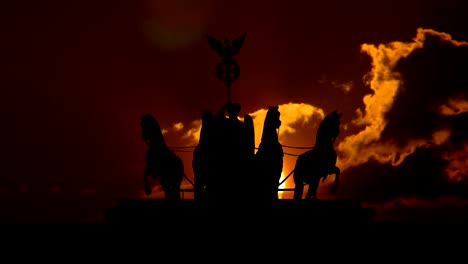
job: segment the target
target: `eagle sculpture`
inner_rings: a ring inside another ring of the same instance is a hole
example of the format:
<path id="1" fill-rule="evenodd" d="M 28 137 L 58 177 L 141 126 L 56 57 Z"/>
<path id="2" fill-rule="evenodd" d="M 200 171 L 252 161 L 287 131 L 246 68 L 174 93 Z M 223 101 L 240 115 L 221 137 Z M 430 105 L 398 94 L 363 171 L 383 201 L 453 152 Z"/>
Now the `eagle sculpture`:
<path id="1" fill-rule="evenodd" d="M 209 45 L 217 52 L 219 56 L 225 58 L 229 58 L 237 54 L 242 46 L 246 36 L 246 33 L 243 33 L 242 35 L 231 41 L 230 41 L 228 37 L 224 38 L 224 43 L 208 35 L 207 37 L 208 39 Z"/>

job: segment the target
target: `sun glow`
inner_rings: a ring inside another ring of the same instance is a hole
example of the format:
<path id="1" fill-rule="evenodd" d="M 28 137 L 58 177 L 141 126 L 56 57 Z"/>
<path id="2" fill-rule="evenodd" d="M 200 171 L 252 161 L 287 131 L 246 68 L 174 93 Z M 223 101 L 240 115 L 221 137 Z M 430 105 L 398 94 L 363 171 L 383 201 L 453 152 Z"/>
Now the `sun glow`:
<path id="1" fill-rule="evenodd" d="M 297 103 L 289 102 L 289 103 L 278 105 L 280 113 L 281 126 L 279 130 L 279 143 L 287 145 L 287 140 L 300 136 L 306 126 L 318 125 L 325 116 L 324 110 L 320 108 L 304 103 Z M 165 129 L 166 133 L 182 133 L 182 137 L 185 141 L 187 146 L 196 146 L 199 141 L 201 131 L 202 121 L 198 119 L 185 125 L 180 123 L 173 124 L 172 128 L 178 127 L 182 130 L 170 129 Z M 294 186 L 291 174 L 294 166 L 296 155 L 302 153 L 303 149 L 299 150 L 283 149 L 286 153 L 283 160 L 283 169 L 280 181 L 282 184 L 278 187 L 281 189 L 289 189 Z M 248 114 L 253 118 L 255 137 L 255 145 L 258 149 L 261 140 L 264 121 L 267 113 L 267 109 L 260 109 Z M 184 152 L 189 154 L 182 152 L 179 154 L 185 158 L 184 163 L 191 164 L 192 157 L 191 152 Z M 291 190 L 277 192 L 279 198 L 292 198 Z M 192 177 L 193 173 L 190 166 L 186 166 L 186 172 Z M 242 115 L 239 119 L 243 121 Z M 301 145 L 300 147 L 305 147 Z"/>
<path id="2" fill-rule="evenodd" d="M 282 199 L 285 192 L 286 191 L 278 191 L 278 196 L 281 200 Z M 285 176 L 285 174 L 284 169 L 281 174 L 280 182 L 278 183 L 280 183 L 284 180 Z M 286 188 L 285 186 L 285 182 L 284 182 L 277 188 L 282 189 Z"/>
<path id="3" fill-rule="evenodd" d="M 279 136 L 280 142 L 289 135 L 293 135 L 299 132 L 298 129 L 315 121 L 317 123 L 323 119 L 325 115 L 323 109 L 304 103 L 296 103 L 288 102 L 290 103 L 279 105 L 281 125 L 279 132 Z M 266 116 L 267 110 L 263 108 L 248 114 L 253 118 L 255 137 L 255 146 L 258 147 L 260 143 L 262 134 L 264 120 Z M 193 120 L 189 129 L 185 132 L 183 138 L 188 139 L 190 145 L 198 144 L 202 124 L 201 120 Z M 239 119 L 243 122 L 243 117 Z"/>

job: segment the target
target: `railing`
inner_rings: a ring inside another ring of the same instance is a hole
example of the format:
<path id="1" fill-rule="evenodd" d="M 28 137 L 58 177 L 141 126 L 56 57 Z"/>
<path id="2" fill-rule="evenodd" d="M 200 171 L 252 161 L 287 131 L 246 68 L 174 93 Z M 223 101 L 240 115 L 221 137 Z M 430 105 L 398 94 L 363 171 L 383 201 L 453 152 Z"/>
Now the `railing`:
<path id="1" fill-rule="evenodd" d="M 193 150 L 196 146 L 173 146 L 168 148 L 176 152 L 193 152 Z M 194 188 L 183 188 L 181 189 L 182 199 L 186 198 L 185 197 L 185 193 L 188 192 L 194 192 Z M 314 147 L 302 147 L 294 146 L 282 145 L 283 148 L 300 149 L 311 149 Z M 293 174 L 294 170 L 292 170 L 279 184 L 278 186 L 280 186 Z M 279 187 L 278 192 L 290 191 L 294 191 L 294 188 L 280 188 Z M 193 187 L 194 185 L 193 181 L 190 178 L 185 175 L 184 176 L 184 177 Z M 296 157 L 300 155 L 294 154 L 285 152 L 283 154 L 288 156 L 292 156 Z M 187 149 L 191 149 L 192 150 L 187 150 Z M 254 149 L 258 149 L 257 147 Z"/>

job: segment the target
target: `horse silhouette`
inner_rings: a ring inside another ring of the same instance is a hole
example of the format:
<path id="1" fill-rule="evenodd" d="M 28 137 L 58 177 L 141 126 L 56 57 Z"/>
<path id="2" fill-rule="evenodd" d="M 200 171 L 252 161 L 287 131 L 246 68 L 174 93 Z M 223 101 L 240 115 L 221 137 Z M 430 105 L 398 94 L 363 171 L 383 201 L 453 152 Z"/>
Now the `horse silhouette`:
<path id="1" fill-rule="evenodd" d="M 215 154 L 210 151 L 212 148 L 211 143 L 212 137 L 210 137 L 213 128 L 212 127 L 213 117 L 211 112 L 204 112 L 203 114 L 200 135 L 198 144 L 195 148 L 193 152 L 192 166 L 194 175 L 194 199 L 198 201 L 205 201 L 206 197 L 206 188 L 213 171 L 211 168 L 212 155 Z"/>
<path id="2" fill-rule="evenodd" d="M 278 199 L 278 189 L 283 167 L 283 150 L 278 138 L 278 130 L 281 125 L 279 107 L 277 106 L 268 106 L 268 110 L 264 122 L 261 140 L 258 150 L 255 155 L 253 162 L 254 168 L 251 182 L 254 187 L 254 197 L 263 202 L 276 202 Z"/>
<path id="3" fill-rule="evenodd" d="M 333 145 L 335 140 L 339 133 L 341 113 L 339 113 L 335 110 L 324 118 L 320 124 L 316 136 L 316 140 L 314 148 L 298 156 L 294 170 L 294 184 L 295 182 L 294 197 L 295 200 L 301 200 L 303 192 L 304 184 L 308 184 L 309 186 L 305 199 L 317 199 L 317 189 L 321 180 L 324 181 L 328 175 L 335 174 L 335 179 L 331 191 L 332 193 L 336 192 L 340 173 L 340 169 L 336 166 L 337 154 Z"/>
<path id="4" fill-rule="evenodd" d="M 180 186 L 184 176 L 184 166 L 181 158 L 168 148 L 165 141 L 158 121 L 150 114 L 146 114 L 141 117 L 142 138 L 148 146 L 148 150 L 145 154 L 146 167 L 144 169 L 144 175 L 145 191 L 146 195 L 152 194 L 149 177 L 154 180 L 159 177 L 159 181 L 165 195 L 165 200 L 180 200 Z"/>

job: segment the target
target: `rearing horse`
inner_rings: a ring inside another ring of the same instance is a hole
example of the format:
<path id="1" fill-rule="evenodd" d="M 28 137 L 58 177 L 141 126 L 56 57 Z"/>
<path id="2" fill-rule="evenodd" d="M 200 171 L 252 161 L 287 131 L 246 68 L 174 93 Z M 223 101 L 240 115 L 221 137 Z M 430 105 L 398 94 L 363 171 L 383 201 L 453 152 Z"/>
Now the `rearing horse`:
<path id="1" fill-rule="evenodd" d="M 305 199 L 317 199 L 317 189 L 321 180 L 324 181 L 329 174 L 335 174 L 335 179 L 330 192 L 336 192 L 340 170 L 336 165 L 337 155 L 333 145 L 335 140 L 339 133 L 341 113 L 339 113 L 335 110 L 324 118 L 317 129 L 316 142 L 314 148 L 298 156 L 294 170 L 294 180 L 295 184 L 294 197 L 295 200 L 301 200 L 302 198 L 304 183 L 310 184 L 306 194 Z"/>
<path id="2" fill-rule="evenodd" d="M 144 169 L 144 174 L 145 192 L 147 195 L 151 194 L 151 188 L 149 178 L 155 179 L 158 177 L 165 195 L 165 200 L 180 200 L 180 186 L 184 176 L 184 166 L 181 158 L 168 148 L 166 144 L 158 121 L 150 114 L 146 114 L 141 117 L 142 138 L 148 146 L 148 150 L 145 155 L 146 166 Z"/>

